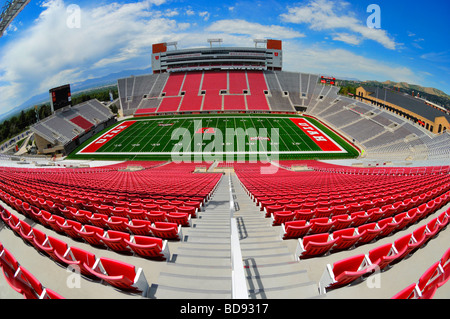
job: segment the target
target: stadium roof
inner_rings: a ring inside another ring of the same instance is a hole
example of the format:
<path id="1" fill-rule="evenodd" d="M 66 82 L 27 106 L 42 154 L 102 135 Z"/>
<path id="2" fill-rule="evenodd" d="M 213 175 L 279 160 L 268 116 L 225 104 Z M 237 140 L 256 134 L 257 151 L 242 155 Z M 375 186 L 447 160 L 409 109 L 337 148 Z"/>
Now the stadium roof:
<path id="1" fill-rule="evenodd" d="M 428 105 L 421 100 L 405 93 L 400 93 L 389 89 L 369 86 L 362 86 L 368 92 L 372 92 L 371 96 L 376 98 L 401 107 L 417 114 L 429 120 L 434 122 L 436 117 L 440 117 L 444 116 L 450 123 L 450 115 L 436 109 Z"/>
<path id="2" fill-rule="evenodd" d="M 30 1 L 31 0 L 9 0 L 1 10 L 0 17 L 0 37 L 1 37 L 10 24 L 23 9 Z"/>

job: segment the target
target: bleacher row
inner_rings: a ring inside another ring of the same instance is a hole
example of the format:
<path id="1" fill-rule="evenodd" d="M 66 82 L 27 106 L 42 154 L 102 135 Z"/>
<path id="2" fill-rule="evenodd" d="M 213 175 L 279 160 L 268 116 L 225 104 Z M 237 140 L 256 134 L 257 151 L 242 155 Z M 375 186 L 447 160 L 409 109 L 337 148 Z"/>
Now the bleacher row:
<path id="1" fill-rule="evenodd" d="M 425 246 L 428 241 L 433 239 L 438 233 L 448 225 L 449 221 L 450 209 L 438 216 L 427 224 L 417 228 L 412 232 L 394 241 L 396 242 L 381 245 L 371 250 L 366 254 L 357 255 L 337 261 L 332 265 L 328 264 L 319 283 L 319 288 L 322 293 L 345 286 L 355 281 L 371 275 L 376 271 L 380 271 L 387 270 L 389 266 L 399 262 L 415 251 Z M 409 295 L 405 295 L 404 291 L 392 297 L 397 299 L 414 298 L 431 299 L 437 288 L 441 286 L 447 281 L 450 274 L 446 258 L 441 268 L 437 268 L 440 262 L 435 263 L 430 270 L 426 272 L 426 279 L 422 277 L 417 288 L 417 295 L 413 295 L 411 290 Z M 438 275 L 441 279 L 433 278 L 434 283 L 428 282 L 434 275 L 429 273 L 434 270 L 438 270 Z M 443 255 L 448 255 L 448 251 Z M 406 288 L 410 289 L 411 285 Z"/>
<path id="2" fill-rule="evenodd" d="M 311 104 L 306 113 L 320 119 L 351 140 L 355 139 L 365 150 L 365 157 L 370 159 L 413 160 L 445 160 L 449 155 L 450 134 L 446 132 L 438 136 L 434 136 L 423 128 L 405 119 L 371 105 L 363 103 L 347 97 L 336 95 L 336 88 L 333 92 L 331 88 L 322 87 L 318 100 Z"/>
<path id="3" fill-rule="evenodd" d="M 72 247 L 62 240 L 50 234 L 55 233 L 96 248 L 158 261 L 168 260 L 170 256 L 169 241 L 182 239 L 182 227 L 190 227 L 190 220 L 195 217 L 221 178 L 221 174 L 192 174 L 195 164 L 166 165 L 165 169 L 160 168 L 161 163 L 144 163 L 145 170 L 132 172 L 121 171 L 130 164 L 122 163 L 103 170 L 91 168 L 74 170 L 36 169 L 23 170 L 3 167 L 0 173 L 2 180 L 0 184 L 0 199 L 25 218 L 20 218 L 5 207 L 0 207 L 2 221 L 27 243 L 33 246 L 41 253 L 62 265 L 79 267 L 82 274 L 126 291 L 145 295 L 148 291 L 148 284 L 142 269 L 110 258 L 96 258 L 92 252 L 76 247 Z M 88 188 L 89 183 L 78 185 L 78 180 L 94 180 L 105 174 L 120 188 L 108 192 L 99 187 Z M 153 190 L 140 179 L 119 178 L 126 176 L 147 175 L 155 178 L 157 183 L 166 191 Z M 26 219 L 45 227 L 46 231 L 41 231 L 25 220 Z M 186 189 L 175 188 L 174 184 L 175 180 L 187 185 Z M 41 292 L 34 296 L 40 298 Z M 137 184 L 143 187 L 137 190 Z"/>
<path id="4" fill-rule="evenodd" d="M 8 283 L 15 291 L 24 296 L 25 299 L 64 299 L 64 298 L 52 290 L 43 286 L 41 282 L 15 259 L 11 252 L 0 243 L 0 264 L 4 277 Z M 3 209 L 0 207 L 1 213 L 3 213 Z"/>
<path id="5" fill-rule="evenodd" d="M 413 283 L 402 290 L 391 298 L 394 299 L 432 299 L 437 289 L 443 286 L 450 278 L 450 249 L 448 249 L 443 255 L 441 259 L 428 268 L 422 275 L 419 279 L 417 283 Z"/>
<path id="6" fill-rule="evenodd" d="M 146 115 L 158 113 L 166 113 L 212 111 L 264 111 L 295 112 L 294 105 L 301 106 L 308 105 L 313 93 L 319 76 L 308 74 L 266 71 L 205 71 L 203 72 L 192 72 L 167 74 L 147 75 L 128 78 L 118 80 L 119 95 L 124 115 Z"/>
<path id="7" fill-rule="evenodd" d="M 56 143 L 58 140 L 63 146 L 92 128 L 111 119 L 114 115 L 110 110 L 105 107 L 97 100 L 91 100 L 74 106 L 67 110 L 56 113 L 46 118 L 32 126 L 31 130 L 46 138 L 48 141 Z"/>
<path id="8" fill-rule="evenodd" d="M 428 169 L 417 174 L 355 174 L 341 171 L 329 172 L 319 170 L 332 164 L 317 164 L 317 170 L 300 172 L 286 170 L 294 161 L 280 162 L 281 169 L 272 174 L 261 174 L 261 164 L 233 164 L 234 168 L 242 186 L 267 218 L 271 218 L 272 227 L 280 227 L 280 236 L 282 240 L 297 240 L 296 260 L 301 260 L 321 257 L 375 243 L 396 233 L 411 228 L 412 231 L 391 243 L 380 245 L 372 249 L 366 254 L 361 254 L 327 265 L 319 284 L 319 291 L 323 294 L 330 290 L 346 286 L 356 281 L 363 280 L 377 271 L 387 271 L 390 265 L 401 261 L 422 247 L 430 240 L 436 237 L 449 224 L 449 209 L 434 216 L 432 215 L 450 202 L 450 176 L 444 171 Z M 430 291 L 435 292 L 439 282 L 442 286 L 449 273 L 448 265 L 444 264 L 439 270 L 439 279 Z M 419 289 L 411 284 L 411 290 L 415 287 L 416 294 L 409 297 L 432 298 L 433 294 L 426 293 L 422 284 Z M 428 218 L 427 223 L 421 226 L 413 226 Z M 313 167 L 313 161 L 305 161 Z M 224 163 L 218 166 L 228 166 Z M 296 164 L 303 163 L 297 160 Z"/>
<path id="9" fill-rule="evenodd" d="M 96 280 L 106 282 L 112 286 L 123 290 L 142 293 L 144 296 L 148 289 L 148 283 L 141 268 L 136 269 L 134 265 L 103 257 L 98 258 L 91 252 L 75 247 L 70 247 L 64 242 L 55 237 L 49 236 L 35 228 L 27 227 L 25 222 L 18 220 L 16 215 L 12 214 L 7 210 L 0 206 L 1 218 L 9 228 L 22 238 L 24 242 L 33 246 L 37 250 L 61 264 L 67 267 L 69 266 L 80 274 Z M 18 292 L 24 295 L 25 299 L 58 299 L 65 298 L 47 288 L 44 292 L 42 285 L 30 275 L 26 278 L 22 278 L 21 272 L 17 271 L 21 268 L 18 263 L 9 251 L 5 250 L 3 254 L 0 254 L 4 273 L 9 285 Z M 162 243 L 155 241 L 152 246 L 157 246 Z"/>

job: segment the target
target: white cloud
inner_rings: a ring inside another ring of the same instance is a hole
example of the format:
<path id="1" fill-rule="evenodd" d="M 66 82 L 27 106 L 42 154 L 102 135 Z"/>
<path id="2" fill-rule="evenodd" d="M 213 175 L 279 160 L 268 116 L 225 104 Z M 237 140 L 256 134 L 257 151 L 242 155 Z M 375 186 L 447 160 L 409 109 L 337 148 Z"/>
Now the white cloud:
<path id="1" fill-rule="evenodd" d="M 245 20 L 237 19 L 233 19 L 229 20 L 220 20 L 215 22 L 206 29 L 207 31 L 218 32 L 223 32 L 232 34 L 236 34 L 249 35 L 255 38 L 273 38 L 280 39 L 297 38 L 304 37 L 304 34 L 294 30 L 280 26 L 274 25 L 264 25 L 257 23 L 249 22 Z"/>
<path id="2" fill-rule="evenodd" d="M 126 4 L 113 3 L 96 7 L 81 7 L 80 28 L 70 28 L 67 23 L 70 14 L 67 10 L 67 4 L 62 0 L 50 0 L 42 4 L 43 11 L 28 29 L 16 34 L 16 38 L 5 45 L 0 52 L 0 113 L 6 112 L 10 109 L 22 103 L 34 95 L 46 92 L 49 88 L 67 83 L 72 83 L 96 76 L 102 76 L 129 66 L 136 67 L 131 61 L 144 61 L 142 67 L 149 67 L 151 44 L 171 39 L 172 34 L 188 29 L 190 24 L 176 22 L 163 16 L 176 16 L 176 10 L 157 11 L 154 4 L 160 4 L 164 1 L 143 1 Z"/>
<path id="3" fill-rule="evenodd" d="M 208 21 L 210 16 L 210 13 L 206 11 L 202 11 L 204 12 L 199 12 L 199 16 L 203 18 L 204 21 Z"/>
<path id="4" fill-rule="evenodd" d="M 347 44 L 358 45 L 361 43 L 361 38 L 355 35 L 346 33 L 338 33 L 334 34 L 332 39 L 336 41 L 341 41 L 347 43 Z"/>
<path id="5" fill-rule="evenodd" d="M 333 75 L 337 76 L 357 78 L 361 80 L 381 80 L 379 81 L 392 80 L 398 82 L 405 81 L 409 83 L 421 84 L 422 78 L 409 68 L 395 64 L 364 57 L 343 49 L 330 49 L 322 47 L 318 45 L 310 46 L 305 46 L 287 41 L 283 43 L 284 51 L 284 69 L 295 71 L 319 74 Z"/>
<path id="6" fill-rule="evenodd" d="M 385 30 L 372 28 L 367 27 L 364 23 L 357 19 L 353 13 L 349 9 L 349 3 L 341 1 L 319 0 L 310 0 L 309 4 L 290 7 L 287 13 L 279 15 L 284 22 L 299 24 L 305 24 L 309 25 L 310 29 L 317 31 L 327 31 L 331 30 L 335 33 L 338 29 L 346 30 L 346 34 L 352 32 L 362 38 L 375 41 L 379 43 L 388 49 L 395 50 L 397 45 L 395 41 L 391 39 Z M 354 37 L 349 43 L 353 44 L 357 43 Z M 341 41 L 342 37 L 337 37 L 337 40 Z M 347 35 L 344 39 L 350 39 Z"/>

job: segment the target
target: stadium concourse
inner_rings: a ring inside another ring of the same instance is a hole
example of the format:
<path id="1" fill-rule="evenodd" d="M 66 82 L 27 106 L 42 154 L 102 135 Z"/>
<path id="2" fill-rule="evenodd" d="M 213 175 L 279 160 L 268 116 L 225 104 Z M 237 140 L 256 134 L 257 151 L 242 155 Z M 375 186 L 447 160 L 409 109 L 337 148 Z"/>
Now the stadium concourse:
<path id="1" fill-rule="evenodd" d="M 1 206 L 0 255 L 3 273 L 0 279 L 0 298 L 16 298 L 121 299 L 125 298 L 188 299 L 229 299 L 233 298 L 266 299 L 340 298 L 389 299 L 408 288 L 402 297 L 449 298 L 450 292 L 448 284 L 450 234 L 448 230 L 450 187 L 449 166 L 373 167 L 350 167 L 348 161 L 282 161 L 270 164 L 254 163 L 208 163 L 57 161 L 53 167 L 42 167 L 44 160 L 39 163 L 24 161 L 20 164 L 3 157 L 1 164 L 0 202 Z"/>

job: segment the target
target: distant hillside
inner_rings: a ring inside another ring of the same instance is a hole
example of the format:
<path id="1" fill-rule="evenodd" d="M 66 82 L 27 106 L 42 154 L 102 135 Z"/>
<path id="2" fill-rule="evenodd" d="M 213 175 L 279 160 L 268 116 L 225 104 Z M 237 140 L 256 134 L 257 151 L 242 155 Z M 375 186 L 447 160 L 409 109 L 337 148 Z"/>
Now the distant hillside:
<path id="1" fill-rule="evenodd" d="M 400 92 L 409 94 L 410 95 L 414 94 L 416 96 L 419 94 L 420 97 L 425 99 L 429 101 L 442 106 L 450 110 L 450 95 L 449 95 L 442 91 L 434 88 L 424 87 L 417 85 L 411 84 L 404 82 L 399 82 L 387 81 L 383 82 L 375 81 L 353 81 L 349 80 L 339 79 L 337 85 L 348 88 L 343 92 L 353 92 L 349 88 L 355 89 L 360 86 L 363 85 L 379 87 L 385 87 L 393 89 Z"/>

